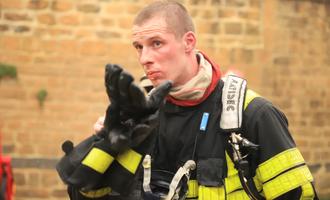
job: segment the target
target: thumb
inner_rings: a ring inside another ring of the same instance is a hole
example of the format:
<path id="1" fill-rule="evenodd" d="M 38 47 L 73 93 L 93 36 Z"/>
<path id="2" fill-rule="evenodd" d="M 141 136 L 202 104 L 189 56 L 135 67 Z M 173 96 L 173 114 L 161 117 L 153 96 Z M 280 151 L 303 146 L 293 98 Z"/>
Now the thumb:
<path id="1" fill-rule="evenodd" d="M 167 96 L 170 91 L 170 90 L 172 87 L 172 82 L 170 81 L 166 81 L 160 85 L 153 90 L 152 91 L 147 101 L 147 108 L 152 109 L 157 109 L 163 101 L 166 96 Z"/>

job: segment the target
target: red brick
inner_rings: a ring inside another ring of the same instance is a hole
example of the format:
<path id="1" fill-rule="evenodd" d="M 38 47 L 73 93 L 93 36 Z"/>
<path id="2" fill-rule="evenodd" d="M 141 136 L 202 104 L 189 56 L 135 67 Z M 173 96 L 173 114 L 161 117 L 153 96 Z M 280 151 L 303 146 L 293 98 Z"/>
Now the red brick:
<path id="1" fill-rule="evenodd" d="M 108 18 L 105 18 L 101 19 L 101 21 L 102 25 L 107 26 L 113 26 L 115 23 L 114 19 Z"/>
<path id="2" fill-rule="evenodd" d="M 3 9 L 20 9 L 24 8 L 24 1 L 20 0 L 2 0 L 1 3 L 2 10 Z"/>
<path id="3" fill-rule="evenodd" d="M 34 37 L 21 37 L 22 41 L 21 42 L 21 49 L 24 51 L 32 52 L 37 51 L 41 50 L 40 49 L 40 44 L 39 46 L 40 40 Z"/>
<path id="4" fill-rule="evenodd" d="M 42 24 L 51 25 L 55 25 L 56 23 L 55 18 L 53 14 L 41 14 L 37 16 L 38 22 Z"/>
<path id="5" fill-rule="evenodd" d="M 47 0 L 30 0 L 28 6 L 28 8 L 35 10 L 41 10 L 47 8 L 49 4 L 49 1 Z"/>
<path id="6" fill-rule="evenodd" d="M 245 19 L 252 20 L 256 21 L 261 19 L 261 15 L 259 11 L 242 11 L 238 13 L 238 16 L 241 17 Z"/>
<path id="7" fill-rule="evenodd" d="M 98 55 L 106 55 L 107 52 L 109 47 L 104 42 L 100 41 L 85 41 L 87 42 L 82 42 L 81 45 L 80 53 L 83 55 L 91 55 L 89 56 Z"/>
<path id="8" fill-rule="evenodd" d="M 7 50 L 19 50 L 21 47 L 21 39 L 19 37 L 9 36 L 2 36 L 0 41 L 1 46 L 5 48 Z"/>
<path id="9" fill-rule="evenodd" d="M 50 53 L 54 53 L 59 51 L 61 50 L 58 44 L 58 41 L 54 40 L 43 40 L 45 41 L 41 41 L 40 44 L 41 47 L 43 51 Z"/>
<path id="10" fill-rule="evenodd" d="M 16 172 L 14 169 L 14 175 L 15 185 L 21 186 L 25 185 L 27 181 L 26 182 L 26 177 L 24 173 L 20 172 Z"/>
<path id="11" fill-rule="evenodd" d="M 77 6 L 78 11 L 80 11 L 86 13 L 98 13 L 100 10 L 100 6 L 96 4 L 81 4 Z"/>
<path id="12" fill-rule="evenodd" d="M 127 14 L 131 14 L 136 15 L 142 8 L 140 5 L 130 4 L 126 6 L 126 11 L 129 13 Z"/>
<path id="13" fill-rule="evenodd" d="M 28 26 L 20 25 L 22 26 L 18 26 L 14 27 L 14 32 L 19 33 L 26 33 L 31 31 L 31 28 Z"/>
<path id="14" fill-rule="evenodd" d="M 78 29 L 80 30 L 77 30 L 75 34 L 75 38 L 80 39 L 86 39 L 90 38 L 94 36 L 94 32 L 90 30 L 82 29 Z"/>
<path id="15" fill-rule="evenodd" d="M 106 8 L 105 7 L 105 11 L 107 12 L 107 14 L 113 15 L 115 16 L 123 13 L 123 6 L 118 4 L 108 4 Z"/>
<path id="16" fill-rule="evenodd" d="M 52 10 L 57 11 L 63 12 L 72 10 L 74 5 L 73 2 L 65 0 L 57 0 L 53 1 L 51 6 Z"/>
<path id="17" fill-rule="evenodd" d="M 31 144 L 26 144 L 22 145 L 19 145 L 17 148 L 16 154 L 17 153 L 23 156 L 30 155 L 34 155 L 36 151 L 35 150 L 35 145 Z"/>
<path id="18" fill-rule="evenodd" d="M 58 46 L 60 50 L 61 53 L 64 54 L 68 55 L 73 54 L 77 54 L 77 50 L 79 49 L 79 42 L 75 40 L 63 40 L 58 42 Z"/>
<path id="19" fill-rule="evenodd" d="M 236 10 L 228 8 L 224 8 L 226 9 L 219 9 L 218 13 L 218 17 L 221 18 L 228 18 L 237 16 L 237 14 Z"/>
<path id="20" fill-rule="evenodd" d="M 58 21 L 60 21 L 58 22 L 65 25 L 69 25 L 74 26 L 79 25 L 80 21 L 79 16 L 75 15 L 67 15 L 59 17 Z"/>
<path id="21" fill-rule="evenodd" d="M 246 24 L 246 33 L 247 35 L 256 36 L 260 35 L 260 25 L 248 24 L 250 23 Z"/>
<path id="22" fill-rule="evenodd" d="M 5 13 L 4 16 L 5 19 L 12 21 L 29 21 L 32 19 L 27 15 L 29 14 L 15 13 Z"/>
<path id="23" fill-rule="evenodd" d="M 9 30 L 9 26 L 7 25 L 5 25 L 1 24 L 0 27 L 0 32 L 4 32 Z"/>
<path id="24" fill-rule="evenodd" d="M 225 29 L 225 33 L 227 34 L 231 34 L 236 35 L 242 34 L 243 28 L 241 23 L 239 22 L 232 22 L 228 23 L 225 23 L 224 25 Z"/>
<path id="25" fill-rule="evenodd" d="M 29 199 L 27 198 L 34 199 L 32 198 L 42 199 L 46 199 L 50 196 L 49 195 L 48 187 L 44 187 L 38 186 L 40 187 L 29 187 L 28 189 L 19 187 L 17 187 L 15 196 L 19 197 L 23 197 L 23 199 Z"/>
<path id="26" fill-rule="evenodd" d="M 133 19 L 132 19 L 128 17 L 125 17 L 118 19 L 119 23 L 119 27 L 126 30 L 130 30 L 132 27 Z"/>

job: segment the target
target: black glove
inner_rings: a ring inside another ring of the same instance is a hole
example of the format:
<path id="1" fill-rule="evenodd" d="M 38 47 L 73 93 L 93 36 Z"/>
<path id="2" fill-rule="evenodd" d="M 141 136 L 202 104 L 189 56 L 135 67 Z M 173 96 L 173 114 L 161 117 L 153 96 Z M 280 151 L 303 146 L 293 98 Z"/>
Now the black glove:
<path id="1" fill-rule="evenodd" d="M 124 71 L 120 66 L 116 65 L 108 64 L 105 69 L 105 84 L 107 93 L 111 104 L 107 110 L 104 123 L 104 127 L 98 134 L 107 135 L 111 145 L 111 149 L 116 152 L 120 152 L 129 147 L 133 147 L 142 142 L 156 125 L 158 114 L 157 110 L 169 92 L 172 86 L 170 81 L 165 82 L 151 92 L 150 96 L 147 98 L 142 90 L 133 82 L 134 78 L 129 73 Z"/>

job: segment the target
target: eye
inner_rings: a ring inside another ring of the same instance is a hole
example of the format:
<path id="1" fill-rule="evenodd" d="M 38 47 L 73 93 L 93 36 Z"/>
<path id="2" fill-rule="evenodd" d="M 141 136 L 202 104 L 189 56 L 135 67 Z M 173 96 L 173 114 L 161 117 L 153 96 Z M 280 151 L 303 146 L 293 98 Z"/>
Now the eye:
<path id="1" fill-rule="evenodd" d="M 135 45 L 134 46 L 136 50 L 140 50 L 144 47 L 141 45 L 137 44 Z"/>
<path id="2" fill-rule="evenodd" d="M 162 44 L 162 42 L 158 40 L 154 40 L 156 41 L 153 41 L 153 46 L 157 48 L 161 46 Z"/>
<path id="3" fill-rule="evenodd" d="M 134 44 L 134 48 L 139 52 L 141 52 L 143 48 L 143 46 L 139 44 Z"/>

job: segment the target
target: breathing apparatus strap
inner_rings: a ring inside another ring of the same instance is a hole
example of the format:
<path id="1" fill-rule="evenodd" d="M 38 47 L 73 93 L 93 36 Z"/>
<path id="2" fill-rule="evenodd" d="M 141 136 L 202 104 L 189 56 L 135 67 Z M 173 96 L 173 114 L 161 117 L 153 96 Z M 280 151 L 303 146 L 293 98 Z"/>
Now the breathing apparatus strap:
<path id="1" fill-rule="evenodd" d="M 249 142 L 247 139 L 243 138 L 235 133 L 242 130 L 243 112 L 247 104 L 253 99 L 248 99 L 249 102 L 245 102 L 246 96 L 247 87 L 247 83 L 245 79 L 232 75 L 228 75 L 224 81 L 224 85 L 222 93 L 222 102 L 223 106 L 220 123 L 220 126 L 225 132 L 232 133 L 231 138 L 231 144 L 233 152 L 232 158 L 235 164 L 235 167 L 238 171 L 239 178 L 242 186 L 244 190 L 251 199 L 256 200 L 264 200 L 265 198 L 259 194 L 252 177 L 248 175 L 249 170 L 248 165 L 249 167 L 248 161 L 243 159 L 241 155 L 239 141 L 235 140 L 238 138 L 236 136 Z"/>
<path id="2" fill-rule="evenodd" d="M 196 168 L 196 164 L 195 161 L 191 160 L 189 160 L 183 165 L 185 166 L 180 167 L 174 176 L 170 184 L 169 191 L 169 192 L 165 200 L 172 200 L 173 197 L 178 193 L 177 188 L 178 190 L 178 186 L 184 175 L 187 179 L 187 183 L 188 183 L 190 176 L 190 171 L 195 169 Z"/>
<path id="3" fill-rule="evenodd" d="M 171 182 L 169 186 L 169 191 L 164 200 L 168 200 L 179 199 L 179 193 L 181 188 L 179 186 L 180 182 L 185 175 L 187 183 L 187 185 L 190 177 L 190 171 L 195 169 L 196 168 L 196 164 L 194 160 L 189 160 L 183 165 L 185 166 L 180 167 L 176 173 L 173 177 Z M 150 155 L 146 155 L 144 159 L 142 164 L 144 169 L 143 185 L 143 189 L 145 193 L 152 193 L 151 186 L 150 188 L 151 176 L 151 157 Z"/>
<path id="4" fill-rule="evenodd" d="M 142 164 L 144 169 L 143 186 L 144 193 L 145 192 L 152 192 L 150 187 L 151 175 L 151 157 L 150 155 L 146 155 L 144 159 Z"/>

